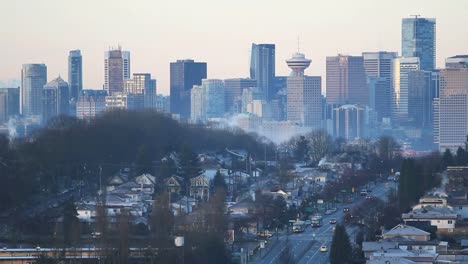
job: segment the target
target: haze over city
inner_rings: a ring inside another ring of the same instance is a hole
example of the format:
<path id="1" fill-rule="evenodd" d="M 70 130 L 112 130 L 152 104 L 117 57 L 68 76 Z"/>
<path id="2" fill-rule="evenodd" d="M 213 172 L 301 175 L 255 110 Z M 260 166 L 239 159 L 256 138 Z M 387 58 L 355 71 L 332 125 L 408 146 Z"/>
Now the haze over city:
<path id="1" fill-rule="evenodd" d="M 464 12 L 468 7 L 468 2 L 463 0 L 442 1 L 432 0 L 422 0 L 410 1 L 400 0 L 388 2 L 371 0 L 349 1 L 340 0 L 324 1 L 296 1 L 258 0 L 218 1 L 214 0 L 184 1 L 141 0 L 133 1 L 116 0 L 112 1 L 102 0 L 65 1 L 53 0 L 36 1 L 17 0 L 1 2 L 0 31 L 4 40 L 0 44 L 0 79 L 20 79 L 21 65 L 25 63 L 46 63 L 48 67 L 48 79 L 67 75 L 67 55 L 69 50 L 81 49 L 83 57 L 83 88 L 88 89 L 101 89 L 104 82 L 104 51 L 119 45 L 132 53 L 132 72 L 149 72 L 157 79 L 158 93 L 169 94 L 169 63 L 177 59 L 186 58 L 208 62 L 208 78 L 248 77 L 251 43 L 276 43 L 276 75 L 288 75 L 290 71 L 285 62 L 297 49 L 297 39 L 300 38 L 300 50 L 313 61 L 306 74 L 325 76 L 325 57 L 339 54 L 360 55 L 362 51 L 374 51 L 383 50 L 401 52 L 401 18 L 419 14 L 423 17 L 433 17 L 437 19 L 437 66 L 442 68 L 446 57 L 465 53 L 464 48 L 468 46 L 468 37 L 463 25 L 468 25 L 468 18 Z"/>

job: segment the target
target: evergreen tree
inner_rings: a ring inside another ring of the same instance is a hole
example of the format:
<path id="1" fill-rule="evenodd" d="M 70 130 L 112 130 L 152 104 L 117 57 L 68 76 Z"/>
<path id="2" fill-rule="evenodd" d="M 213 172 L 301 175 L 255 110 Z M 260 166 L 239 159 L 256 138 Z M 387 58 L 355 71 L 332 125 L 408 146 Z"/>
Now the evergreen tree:
<path id="1" fill-rule="evenodd" d="M 467 165 L 465 164 L 466 158 L 466 152 L 463 148 L 459 147 L 457 150 L 456 159 L 456 165 L 460 166 Z"/>
<path id="2" fill-rule="evenodd" d="M 224 190 L 224 191 L 226 194 L 228 190 L 226 182 L 224 177 L 219 170 L 218 170 L 215 175 L 213 180 L 213 184 L 214 190 L 216 190 L 220 188 Z"/>
<path id="3" fill-rule="evenodd" d="M 137 175 L 140 175 L 146 173 L 152 174 L 153 172 L 153 168 L 152 161 L 150 153 L 148 149 L 145 145 L 141 145 L 138 149 L 136 160 L 135 165 L 136 163 L 136 169 Z"/>
<path id="4" fill-rule="evenodd" d="M 64 243 L 66 246 L 70 246 L 78 242 L 79 236 L 80 236 L 79 231 L 79 219 L 77 218 L 78 214 L 74 203 L 72 199 L 69 199 L 64 206 L 63 211 L 63 225 Z"/>
<path id="5" fill-rule="evenodd" d="M 402 164 L 400 172 L 398 193 L 400 210 L 405 211 L 414 201 L 414 200 L 419 198 L 419 193 L 420 191 L 418 187 L 418 181 L 416 175 L 415 165 L 413 159 L 405 159 Z"/>
<path id="6" fill-rule="evenodd" d="M 337 224 L 335 228 L 330 251 L 330 264 L 347 264 L 352 263 L 352 249 L 349 237 L 344 226 L 339 224 Z"/>
<path id="7" fill-rule="evenodd" d="M 301 162 L 305 161 L 309 151 L 309 142 L 304 136 L 300 136 L 298 140 L 296 142 L 294 150 L 294 155 L 296 160 Z"/>
<path id="8" fill-rule="evenodd" d="M 453 166 L 454 164 L 454 158 L 450 150 L 451 149 L 446 149 L 443 155 L 442 159 L 443 167 L 444 169 L 449 166 Z"/>
<path id="9" fill-rule="evenodd" d="M 202 170 L 199 163 L 199 159 L 196 153 L 193 152 L 190 146 L 186 145 L 182 147 L 180 154 L 180 156 L 181 176 L 187 180 L 188 180 L 197 176 L 202 172 Z"/>
<path id="10" fill-rule="evenodd" d="M 171 244 L 171 234 L 174 224 L 174 217 L 170 207 L 169 194 L 164 192 L 157 196 L 153 205 L 150 221 L 151 221 L 151 229 L 153 240 L 154 246 L 166 246 Z"/>

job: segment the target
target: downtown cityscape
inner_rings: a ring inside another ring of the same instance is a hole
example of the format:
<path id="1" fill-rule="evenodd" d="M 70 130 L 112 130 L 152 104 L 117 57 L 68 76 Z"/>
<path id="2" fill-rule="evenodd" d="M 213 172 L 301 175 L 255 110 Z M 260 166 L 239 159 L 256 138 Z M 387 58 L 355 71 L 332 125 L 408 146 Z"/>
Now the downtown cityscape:
<path id="1" fill-rule="evenodd" d="M 420 12 L 392 18 L 390 25 L 378 20 L 368 22 L 383 32 L 378 37 L 391 36 L 388 26 L 399 33 L 399 45 L 388 49 L 374 48 L 348 54 L 346 26 L 338 17 L 335 23 L 344 31 L 337 44 L 343 50 L 318 58 L 299 30 L 289 41 L 297 47 L 290 49 L 274 42 L 240 38 L 234 45 L 219 47 L 223 41 L 212 43 L 225 51 L 222 65 L 191 55 L 160 62 L 167 70 L 141 69 L 152 56 L 147 50 L 127 49 L 125 35 L 106 49 L 95 45 L 92 51 L 75 46 L 66 48 L 67 53 L 41 51 L 48 43 L 35 42 L 35 51 L 42 59 L 35 61 L 10 62 L 8 53 L 0 66 L 0 263 L 216 263 L 295 264 L 330 263 L 334 264 L 449 263 L 468 263 L 468 47 L 463 37 L 458 42 L 465 51 L 447 49 L 444 29 L 449 22 Z M 204 31 L 189 23 L 174 19 L 161 25 L 197 32 L 196 42 L 208 36 L 209 28 Z M 453 18 L 450 30 L 457 36 L 465 36 L 466 29 Z M 132 27 L 141 27 L 137 14 L 128 11 L 127 24 Z M 297 9 L 282 19 L 306 23 Z M 222 10 L 200 3 L 193 12 Z M 29 21 L 31 36 L 44 31 Z M 462 10 L 468 6 L 447 2 L 448 7 Z M 232 25 L 244 30 L 245 21 L 231 21 Z M 57 58 L 67 67 L 56 72 Z M 57 28 L 68 19 L 57 15 Z M 18 6 L 8 4 L 15 10 L 29 2 L 21 0 Z M 172 43 L 175 54 L 185 47 Z M 26 54 L 25 46 L 18 42 L 17 49 Z M 240 64 L 244 76 L 232 69 Z M 334 25 L 323 22 L 323 30 Z M 170 31 L 167 38 L 180 34 Z M 443 58 L 437 51 L 444 46 Z M 248 56 L 235 56 L 247 50 Z M 117 4 L 109 9 L 118 13 Z M 256 33 L 263 31 L 249 24 Z M 18 62 L 22 67 L 10 71 Z M 290 54 L 281 60 L 278 54 Z M 180 14 L 192 13 L 182 8 Z M 202 50 L 210 54 L 210 46 Z"/>

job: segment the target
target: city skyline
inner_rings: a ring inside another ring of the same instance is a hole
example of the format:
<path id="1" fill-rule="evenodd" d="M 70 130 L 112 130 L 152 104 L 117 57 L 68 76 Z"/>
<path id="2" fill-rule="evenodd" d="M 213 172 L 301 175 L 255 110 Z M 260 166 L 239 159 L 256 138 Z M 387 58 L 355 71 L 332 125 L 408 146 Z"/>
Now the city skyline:
<path id="1" fill-rule="evenodd" d="M 252 43 L 276 43 L 276 71 L 278 76 L 289 75 L 290 70 L 282 62 L 290 57 L 297 49 L 297 37 L 300 36 L 300 50 L 313 60 L 314 66 L 307 74 L 325 76 L 325 57 L 339 54 L 359 55 L 363 52 L 383 50 L 401 52 L 401 19 L 416 14 L 437 20 L 437 67 L 443 67 L 445 58 L 464 53 L 463 48 L 468 45 L 468 39 L 457 25 L 463 24 L 468 21 L 462 14 L 468 3 L 463 1 L 455 1 L 449 7 L 438 1 L 397 1 L 383 11 L 380 4 L 373 1 L 364 1 L 359 6 L 343 1 L 332 1 L 314 6 L 305 1 L 299 1 L 287 7 L 275 2 L 257 1 L 253 3 L 244 0 L 222 6 L 212 1 L 185 2 L 186 10 L 178 10 L 176 4 L 141 1 L 139 5 L 127 4 L 123 1 L 114 1 L 112 6 L 106 6 L 107 1 L 103 1 L 89 9 L 91 2 L 83 1 L 65 6 L 60 5 L 60 1 L 48 0 L 46 4 L 27 1 L 17 1 L 5 4 L 7 12 L 1 19 L 11 27 L 7 27 L 3 37 L 14 40 L 0 44 L 1 55 L 7 63 L 0 64 L 0 79 L 20 79 L 21 65 L 27 63 L 45 63 L 48 68 L 48 80 L 58 75 L 67 76 L 67 55 L 70 50 L 81 49 L 83 58 L 83 89 L 101 89 L 104 82 L 103 53 L 113 46 L 119 45 L 132 53 L 132 72 L 149 72 L 158 80 L 158 91 L 169 95 L 169 63 L 178 59 L 190 58 L 208 63 L 208 79 L 244 78 L 249 76 L 250 50 Z M 48 8 L 55 3 L 63 9 L 61 15 L 50 20 L 47 14 L 55 9 Z M 49 35 L 65 35 L 72 31 L 76 33 L 76 37 L 50 40 Z M 258 18 L 259 6 L 268 2 L 268 12 Z M 99 15 L 108 8 L 107 21 Z M 133 16 L 132 23 L 126 23 L 128 15 Z M 202 12 L 208 7 L 217 12 Z M 244 19 L 240 20 L 237 11 L 241 11 Z M 83 11 L 87 16 L 77 21 Z M 354 22 L 353 27 L 348 27 L 350 20 Z M 33 19 L 41 13 L 41 19 Z M 334 9 L 337 4 L 344 8 Z M 174 14 L 173 19 L 167 14 Z M 375 23 L 367 23 L 373 19 Z"/>

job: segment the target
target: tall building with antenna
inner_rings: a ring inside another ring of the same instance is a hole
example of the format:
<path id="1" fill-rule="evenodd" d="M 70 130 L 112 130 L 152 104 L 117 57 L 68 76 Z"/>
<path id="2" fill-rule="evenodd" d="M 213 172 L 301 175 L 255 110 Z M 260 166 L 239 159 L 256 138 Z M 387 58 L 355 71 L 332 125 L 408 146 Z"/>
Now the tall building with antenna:
<path id="1" fill-rule="evenodd" d="M 110 96 L 115 92 L 123 92 L 124 88 L 124 80 L 130 79 L 131 70 L 130 69 L 130 51 L 122 51 L 121 46 L 116 49 L 111 49 L 105 52 L 104 67 L 105 76 L 104 77 L 104 91 L 105 89 Z"/>
<path id="2" fill-rule="evenodd" d="M 436 48 L 436 20 L 433 18 L 423 18 L 418 15 L 413 15 L 413 18 L 402 18 L 402 56 L 407 58 L 412 57 L 417 57 L 420 61 L 420 69 L 424 71 L 431 71 L 435 68 Z"/>
<path id="3" fill-rule="evenodd" d="M 290 59 L 286 60 L 287 65 L 292 71 L 291 75 L 287 78 L 287 120 L 297 125 L 314 129 L 322 128 L 322 111 L 321 88 L 321 76 L 308 76 L 304 75 L 305 69 L 309 67 L 311 60 L 306 58 L 304 54 L 297 52 Z"/>

